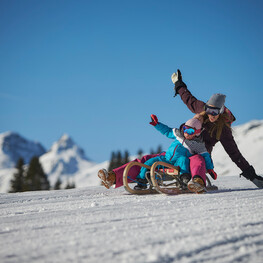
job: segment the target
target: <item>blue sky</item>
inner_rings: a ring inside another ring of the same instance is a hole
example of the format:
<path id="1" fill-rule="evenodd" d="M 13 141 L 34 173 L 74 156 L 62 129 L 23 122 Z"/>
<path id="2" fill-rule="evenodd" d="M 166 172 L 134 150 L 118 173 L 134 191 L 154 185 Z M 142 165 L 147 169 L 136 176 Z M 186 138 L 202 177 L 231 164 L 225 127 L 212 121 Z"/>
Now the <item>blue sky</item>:
<path id="1" fill-rule="evenodd" d="M 172 127 L 176 127 L 193 116 L 179 97 L 173 98 L 173 86 L 169 76 L 180 67 L 184 79 L 190 91 L 199 99 L 206 101 L 214 93 L 223 93 L 227 95 L 226 104 L 237 118 L 236 126 L 254 119 L 263 119 L 262 101 L 263 95 L 263 80 L 262 76 L 263 64 L 263 1 L 247 0 L 215 1 L 211 0 L 175 1 L 150 1 L 124 1 L 34 0 L 1 0 L 0 5 L 0 132 L 14 131 L 29 139 L 41 142 L 47 150 L 62 134 L 67 133 L 84 149 L 87 156 L 97 162 L 108 160 L 112 151 L 126 150 L 135 155 L 140 148 L 147 152 L 161 144 L 164 150 L 170 145 L 171 141 L 156 131 L 149 123 L 151 114 L 156 114 L 160 121 Z"/>

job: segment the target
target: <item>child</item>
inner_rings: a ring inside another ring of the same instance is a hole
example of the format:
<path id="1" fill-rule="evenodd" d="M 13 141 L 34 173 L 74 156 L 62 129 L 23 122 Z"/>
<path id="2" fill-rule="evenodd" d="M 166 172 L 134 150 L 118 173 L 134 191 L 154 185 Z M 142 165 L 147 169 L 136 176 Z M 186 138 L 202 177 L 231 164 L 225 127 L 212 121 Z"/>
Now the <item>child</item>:
<path id="1" fill-rule="evenodd" d="M 186 187 L 188 182 L 188 187 L 191 191 L 200 193 L 205 191 L 205 184 L 206 180 L 205 173 L 198 175 L 193 176 L 193 181 L 189 182 L 191 178 L 190 171 L 190 162 L 189 158 L 194 155 L 199 154 L 204 158 L 206 164 L 206 168 L 213 178 L 216 179 L 217 175 L 213 170 L 213 163 L 210 155 L 207 151 L 204 143 L 199 136 L 201 132 L 202 123 L 196 118 L 190 119 L 186 123 L 181 125 L 179 129 L 173 129 L 159 122 L 157 117 L 155 115 L 151 115 L 152 120 L 151 125 L 155 126 L 156 129 L 169 138 L 174 139 L 174 141 L 167 150 L 165 155 L 157 156 L 146 161 L 145 164 L 150 166 L 157 161 L 162 161 L 180 167 L 180 180 L 184 183 Z M 145 175 L 147 168 L 142 167 L 138 176 L 137 175 L 137 180 L 138 184 L 133 188 L 137 190 L 142 189 L 147 189 L 147 178 L 146 180 Z"/>

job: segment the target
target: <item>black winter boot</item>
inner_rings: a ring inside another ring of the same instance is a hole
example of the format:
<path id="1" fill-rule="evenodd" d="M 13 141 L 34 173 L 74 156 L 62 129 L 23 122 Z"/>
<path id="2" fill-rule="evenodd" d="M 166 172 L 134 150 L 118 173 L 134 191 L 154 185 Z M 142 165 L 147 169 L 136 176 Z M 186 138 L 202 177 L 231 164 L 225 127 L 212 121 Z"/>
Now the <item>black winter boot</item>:
<path id="1" fill-rule="evenodd" d="M 148 183 L 147 179 L 137 178 L 136 181 L 137 181 L 137 185 L 135 187 L 134 185 L 134 190 L 142 190 L 147 189 L 147 183 Z"/>
<path id="2" fill-rule="evenodd" d="M 188 182 L 191 180 L 191 175 L 187 173 L 184 173 L 179 176 L 181 183 L 183 189 L 187 189 Z"/>
<path id="3" fill-rule="evenodd" d="M 253 166 L 249 166 L 249 168 L 242 172 L 240 175 L 244 176 L 246 179 L 250 180 L 259 188 L 263 188 L 263 177 L 257 175 Z"/>

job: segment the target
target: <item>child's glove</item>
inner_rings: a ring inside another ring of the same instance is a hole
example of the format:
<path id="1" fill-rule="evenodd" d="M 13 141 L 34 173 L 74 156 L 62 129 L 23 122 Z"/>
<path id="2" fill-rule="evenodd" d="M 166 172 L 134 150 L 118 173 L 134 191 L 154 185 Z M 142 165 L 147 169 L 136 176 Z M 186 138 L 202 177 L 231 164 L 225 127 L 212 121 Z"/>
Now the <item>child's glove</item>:
<path id="1" fill-rule="evenodd" d="M 156 115 L 151 114 L 152 123 L 151 121 L 150 123 L 151 125 L 156 126 L 158 123 L 158 119 Z"/>
<path id="2" fill-rule="evenodd" d="M 211 176 L 215 181 L 217 179 L 217 175 L 215 171 L 212 169 L 208 169 L 207 171 Z"/>

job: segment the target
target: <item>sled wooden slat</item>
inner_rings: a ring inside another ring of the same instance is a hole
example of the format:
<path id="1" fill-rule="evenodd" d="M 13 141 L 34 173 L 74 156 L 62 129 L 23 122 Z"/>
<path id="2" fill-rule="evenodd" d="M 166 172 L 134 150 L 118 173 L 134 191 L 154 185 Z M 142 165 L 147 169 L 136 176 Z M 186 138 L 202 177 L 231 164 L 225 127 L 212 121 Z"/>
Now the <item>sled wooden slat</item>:
<path id="1" fill-rule="evenodd" d="M 150 174 L 151 172 L 151 180 L 153 185 L 156 190 L 157 191 L 162 194 L 174 195 L 186 193 L 190 193 L 189 189 L 183 190 L 177 187 L 168 187 L 170 188 L 163 187 L 158 184 L 158 180 L 156 180 L 156 175 L 155 177 L 156 169 L 159 165 L 160 166 L 166 167 L 172 169 L 173 169 L 178 172 L 174 174 L 177 175 L 178 175 L 179 171 L 178 168 L 170 164 L 164 162 L 158 161 L 159 162 L 155 162 L 151 167 Z"/>
<path id="2" fill-rule="evenodd" d="M 150 170 L 151 168 L 151 167 L 142 163 L 136 162 L 130 162 L 126 167 L 123 173 L 123 184 L 126 191 L 132 194 L 142 195 L 146 194 L 150 194 L 157 193 L 157 191 L 151 188 L 142 190 L 137 190 L 133 189 L 129 186 L 128 179 L 129 170 L 134 166 L 137 166 L 144 167 Z"/>

